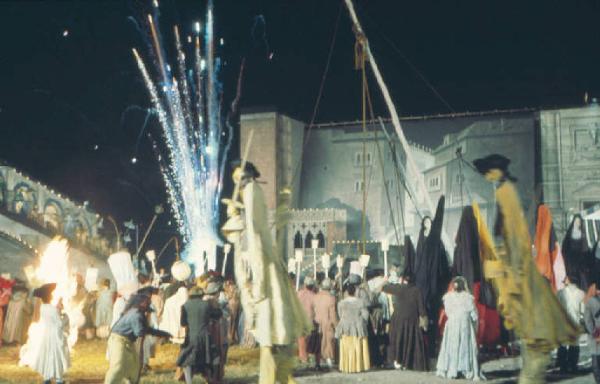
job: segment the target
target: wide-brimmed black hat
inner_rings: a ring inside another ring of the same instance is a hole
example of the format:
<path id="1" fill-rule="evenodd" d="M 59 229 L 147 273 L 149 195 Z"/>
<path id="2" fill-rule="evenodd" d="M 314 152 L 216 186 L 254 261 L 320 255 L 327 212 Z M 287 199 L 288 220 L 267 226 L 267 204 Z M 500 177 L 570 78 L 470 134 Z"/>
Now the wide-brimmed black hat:
<path id="1" fill-rule="evenodd" d="M 488 172 L 493 169 L 499 169 L 503 171 L 507 170 L 510 163 L 510 159 L 502 155 L 498 154 L 492 154 L 485 157 L 474 160 L 473 163 L 476 168 L 478 172 L 484 175 Z"/>
<path id="2" fill-rule="evenodd" d="M 40 286 L 42 287 L 36 288 L 33 292 L 33 296 L 36 297 L 40 298 L 43 302 L 49 301 L 50 298 L 52 293 L 56 288 L 56 284 L 54 283 L 50 283 Z"/>
<path id="3" fill-rule="evenodd" d="M 261 174 L 260 173 L 253 163 L 246 161 L 243 171 L 245 175 L 245 176 L 253 178 L 259 178 Z M 237 168 L 242 166 L 242 161 L 240 160 L 235 160 L 230 163 L 233 170 Z"/>

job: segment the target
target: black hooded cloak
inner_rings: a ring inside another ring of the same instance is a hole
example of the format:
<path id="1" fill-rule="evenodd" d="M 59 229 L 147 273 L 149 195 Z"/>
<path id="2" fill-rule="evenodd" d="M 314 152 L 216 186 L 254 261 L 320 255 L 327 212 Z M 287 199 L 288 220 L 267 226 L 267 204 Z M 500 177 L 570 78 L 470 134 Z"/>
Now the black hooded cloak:
<path id="1" fill-rule="evenodd" d="M 448 262 L 445 249 L 441 240 L 441 234 L 444 215 L 445 198 L 442 196 L 438 203 L 435 215 L 433 219 L 429 236 L 425 237 L 423 225 L 420 232 L 415 265 L 415 283 L 420 290 L 424 298 L 426 306 L 431 310 L 436 311 L 439 307 L 442 295 L 446 292 L 450 277 Z"/>
<path id="2" fill-rule="evenodd" d="M 405 262 L 403 271 L 402 276 L 409 276 L 412 282 L 414 278 L 416 266 L 415 264 L 416 260 L 416 254 L 414 246 L 411 239 L 409 235 L 405 235 L 403 252 L 404 250 L 404 258 Z"/>
<path id="3" fill-rule="evenodd" d="M 450 274 L 448 261 L 445 249 L 441 240 L 442 227 L 444 214 L 445 199 L 443 195 L 438 202 L 435 215 L 433 219 L 429 236 L 424 237 L 424 227 L 422 224 L 417 250 L 417 254 L 415 274 L 415 284 L 419 289 L 424 299 L 429 321 L 428 332 L 428 355 L 435 358 L 436 352 L 437 328 L 435 325 L 438 314 L 441 307 L 441 300 L 443 295 L 446 291 L 450 280 Z"/>
<path id="4" fill-rule="evenodd" d="M 490 308 L 495 308 L 495 299 L 491 288 L 484 278 L 483 268 L 480 255 L 478 226 L 474 215 L 472 206 L 466 206 L 463 210 L 459 226 L 456 237 L 456 246 L 454 251 L 453 266 L 452 271 L 454 276 L 463 276 L 468 283 L 470 291 L 474 293 L 474 283 L 481 282 L 480 288 L 479 302 Z"/>
<path id="5" fill-rule="evenodd" d="M 593 260 L 590 254 L 590 250 L 588 245 L 583 218 L 577 213 L 573 218 L 569 226 L 562 244 L 562 254 L 564 259 L 567 276 L 575 276 L 579 277 L 581 289 L 586 290 L 592 282 L 590 281 L 591 275 L 591 271 L 593 267 Z M 581 222 L 581 236 L 578 240 L 572 238 L 574 223 L 577 218 L 579 218 Z"/>

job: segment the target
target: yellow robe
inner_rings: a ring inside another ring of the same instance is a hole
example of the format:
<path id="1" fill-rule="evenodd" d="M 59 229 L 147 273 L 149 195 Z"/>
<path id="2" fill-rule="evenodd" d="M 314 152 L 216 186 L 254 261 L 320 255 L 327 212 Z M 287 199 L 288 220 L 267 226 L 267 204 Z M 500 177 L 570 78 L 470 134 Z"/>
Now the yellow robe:
<path id="1" fill-rule="evenodd" d="M 502 232 L 504 243 L 495 250 L 491 235 L 482 219 L 477 205 L 473 203 L 474 213 L 479 227 L 480 245 L 484 262 L 485 277 L 492 281 L 498 295 L 498 307 L 505 319 L 506 329 L 513 329 L 529 348 L 542 353 L 548 353 L 559 345 L 575 343 L 581 330 L 577 325 L 573 324 L 553 293 L 550 285 L 539 272 L 535 265 L 531 250 L 531 242 L 528 228 L 516 190 L 510 181 L 506 181 L 496 190 L 496 198 L 503 221 Z"/>

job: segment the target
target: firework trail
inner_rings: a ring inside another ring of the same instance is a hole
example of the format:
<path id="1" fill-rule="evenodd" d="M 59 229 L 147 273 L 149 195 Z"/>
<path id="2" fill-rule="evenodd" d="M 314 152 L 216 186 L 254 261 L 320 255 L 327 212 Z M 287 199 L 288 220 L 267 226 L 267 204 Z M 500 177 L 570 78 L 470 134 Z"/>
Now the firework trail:
<path id="1" fill-rule="evenodd" d="M 151 73 L 137 50 L 132 50 L 153 105 L 153 113 L 157 117 L 163 132 L 161 146 L 165 148 L 166 156 L 162 156 L 158 143 L 153 142 L 169 197 L 172 210 L 185 244 L 183 259 L 194 266 L 196 276 L 206 271 L 207 264 L 211 269 L 216 267 L 216 247 L 223 244 L 217 234 L 223 168 L 228 149 L 227 145 L 222 149 L 221 143 L 223 135 L 220 103 L 221 87 L 218 81 L 220 61 L 214 54 L 213 15 L 213 1 L 209 0 L 208 5 L 203 40 L 199 21 L 195 24 L 191 60 L 186 60 L 186 52 L 183 47 L 178 26 L 173 28 L 176 57 L 173 68 L 168 62 L 158 24 L 158 8 L 155 2 L 153 15 L 147 16 L 151 48 L 149 54 L 155 65 L 154 74 Z M 227 134 L 231 140 L 231 130 Z"/>
<path id="2" fill-rule="evenodd" d="M 267 31 L 266 20 L 264 15 L 260 14 L 255 16 L 253 25 L 251 31 L 251 36 L 255 41 L 259 39 L 265 49 L 265 55 L 268 61 L 272 58 L 273 54 L 270 49 L 270 46 L 267 37 Z"/>

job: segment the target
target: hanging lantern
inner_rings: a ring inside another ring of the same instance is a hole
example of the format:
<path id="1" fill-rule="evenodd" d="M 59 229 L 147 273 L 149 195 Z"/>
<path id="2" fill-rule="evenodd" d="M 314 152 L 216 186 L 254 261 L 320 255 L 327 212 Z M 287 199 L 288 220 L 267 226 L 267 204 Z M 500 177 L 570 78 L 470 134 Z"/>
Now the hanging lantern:
<path id="1" fill-rule="evenodd" d="M 188 279 L 191 275 L 192 272 L 190 267 L 186 262 L 179 260 L 181 261 L 177 261 L 172 265 L 171 269 L 171 273 L 174 279 L 178 281 L 184 281 Z"/>

